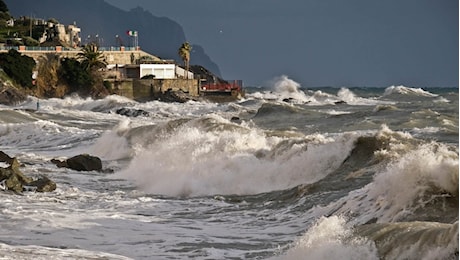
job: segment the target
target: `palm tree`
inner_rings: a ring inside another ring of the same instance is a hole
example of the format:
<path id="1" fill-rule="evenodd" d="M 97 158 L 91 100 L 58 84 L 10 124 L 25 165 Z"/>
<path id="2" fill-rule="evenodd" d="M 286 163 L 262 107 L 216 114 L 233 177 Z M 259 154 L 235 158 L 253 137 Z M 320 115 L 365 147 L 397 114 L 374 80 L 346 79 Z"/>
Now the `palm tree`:
<path id="1" fill-rule="evenodd" d="M 78 58 L 81 59 L 81 63 L 86 70 L 90 71 L 94 71 L 101 68 L 105 68 L 107 65 L 107 63 L 102 52 L 98 50 L 97 46 L 94 44 L 88 44 L 83 47 L 81 52 L 77 54 Z"/>
<path id="2" fill-rule="evenodd" d="M 189 68 L 190 56 L 190 52 L 192 48 L 190 44 L 188 42 L 184 42 L 180 47 L 178 51 L 179 56 L 180 56 L 184 63 L 185 68 L 188 72 Z"/>

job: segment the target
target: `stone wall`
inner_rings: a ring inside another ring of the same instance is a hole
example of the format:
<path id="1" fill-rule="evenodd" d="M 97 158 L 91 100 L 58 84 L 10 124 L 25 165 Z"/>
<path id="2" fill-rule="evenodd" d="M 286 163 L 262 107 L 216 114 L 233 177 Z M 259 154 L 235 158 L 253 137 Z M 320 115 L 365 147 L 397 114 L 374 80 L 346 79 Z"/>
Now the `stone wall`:
<path id="1" fill-rule="evenodd" d="M 133 90 L 133 80 L 129 79 L 126 79 L 122 81 L 109 80 L 107 81 L 111 81 L 114 89 L 114 93 L 118 95 L 126 97 L 132 99 L 134 99 Z"/>
<path id="2" fill-rule="evenodd" d="M 198 80 L 192 79 L 137 79 L 133 81 L 132 87 L 133 91 L 133 99 L 139 101 L 144 101 L 156 99 L 160 98 L 162 94 L 166 93 L 168 90 L 175 91 L 181 91 L 187 94 L 192 97 L 197 97 L 199 94 L 199 89 Z"/>
<path id="3" fill-rule="evenodd" d="M 199 80 L 193 79 L 126 79 L 122 80 L 106 79 L 112 83 L 115 94 L 122 96 L 141 102 L 153 100 L 161 98 L 163 94 L 169 91 L 181 91 L 192 97 L 199 97 Z"/>

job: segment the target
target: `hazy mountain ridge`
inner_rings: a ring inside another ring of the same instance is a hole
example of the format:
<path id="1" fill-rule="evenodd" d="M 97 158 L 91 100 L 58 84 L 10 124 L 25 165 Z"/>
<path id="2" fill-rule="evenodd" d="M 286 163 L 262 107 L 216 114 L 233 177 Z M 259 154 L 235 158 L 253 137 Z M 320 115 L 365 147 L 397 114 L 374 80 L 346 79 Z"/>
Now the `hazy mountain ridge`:
<path id="1" fill-rule="evenodd" d="M 177 22 L 165 17 L 158 17 L 140 7 L 135 8 L 129 11 L 125 11 L 111 5 L 102 0 L 84 1 L 71 1 L 49 0 L 32 1 L 28 0 L 7 0 L 5 1 L 13 17 L 25 16 L 29 16 L 46 19 L 55 18 L 62 23 L 67 24 L 71 24 L 75 22 L 82 30 L 81 35 L 83 44 L 90 37 L 98 36 L 101 45 L 106 46 L 118 46 L 119 44 L 116 40 L 116 34 L 122 39 L 125 46 L 132 46 L 132 40 L 125 32 L 129 30 L 134 30 L 138 31 L 139 37 L 138 36 L 139 44 L 143 50 L 165 59 L 173 59 L 179 62 L 181 61 L 177 53 L 180 46 L 186 40 L 183 28 Z M 220 76 L 221 74 L 218 67 L 205 52 L 201 46 L 193 46 L 191 57 L 191 64 L 198 64 L 207 68 L 211 71 Z"/>

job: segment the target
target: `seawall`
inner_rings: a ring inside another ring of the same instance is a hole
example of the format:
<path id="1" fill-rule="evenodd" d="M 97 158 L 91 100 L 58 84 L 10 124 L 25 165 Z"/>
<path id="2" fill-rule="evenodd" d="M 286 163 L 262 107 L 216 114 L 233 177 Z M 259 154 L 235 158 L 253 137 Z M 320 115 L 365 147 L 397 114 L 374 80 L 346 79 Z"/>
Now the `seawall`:
<path id="1" fill-rule="evenodd" d="M 114 93 L 141 102 L 160 99 L 167 93 L 171 91 L 174 92 L 182 92 L 191 98 L 195 98 L 199 96 L 199 80 L 195 79 L 135 79 L 113 80 L 109 79 L 113 86 Z"/>
<path id="2" fill-rule="evenodd" d="M 156 60 L 160 61 L 161 59 L 142 50 L 138 48 L 109 47 L 107 48 L 101 48 L 99 49 L 103 54 L 107 63 L 110 64 L 134 64 L 140 59 L 144 57 L 148 57 L 149 59 Z M 77 54 L 82 51 L 79 49 L 73 49 L 65 48 L 60 46 L 50 47 L 32 47 L 21 46 L 17 47 L 14 47 L 18 52 L 24 55 L 34 58 L 34 60 L 39 61 L 41 57 L 52 54 L 62 57 L 73 58 L 77 58 Z M 1 48 L 0 52 L 8 52 L 10 48 Z"/>

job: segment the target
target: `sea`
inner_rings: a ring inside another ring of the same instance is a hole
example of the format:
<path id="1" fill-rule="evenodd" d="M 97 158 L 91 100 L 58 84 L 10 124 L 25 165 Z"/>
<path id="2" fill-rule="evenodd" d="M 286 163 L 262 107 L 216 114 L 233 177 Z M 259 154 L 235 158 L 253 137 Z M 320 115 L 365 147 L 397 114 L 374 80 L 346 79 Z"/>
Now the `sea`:
<path id="1" fill-rule="evenodd" d="M 319 88 L 308 88 L 284 75 L 263 86 L 247 87 L 244 99 L 226 103 L 191 101 L 185 103 L 141 102 L 114 95 L 98 100 L 73 96 L 40 100 L 40 108 L 36 110 L 37 98 L 31 97 L 16 106 L 0 106 L 0 150 L 19 160 L 23 174 L 35 178 L 46 176 L 57 184 L 56 191 L 45 193 L 25 191 L 20 195 L 0 188 L 0 259 L 314 259 L 459 259 L 459 212 L 459 88 L 419 88 L 410 86 Z M 49 160 L 69 158 L 79 154 L 88 154 L 102 158 L 103 171 L 81 172 L 56 166 Z M 130 111 L 143 111 L 140 115 L 116 113 L 121 108 Z"/>

